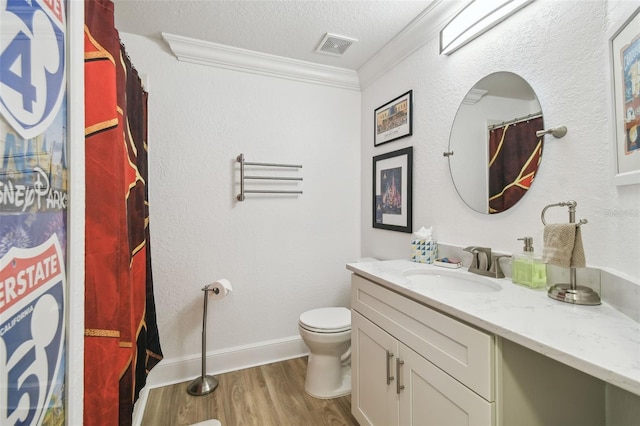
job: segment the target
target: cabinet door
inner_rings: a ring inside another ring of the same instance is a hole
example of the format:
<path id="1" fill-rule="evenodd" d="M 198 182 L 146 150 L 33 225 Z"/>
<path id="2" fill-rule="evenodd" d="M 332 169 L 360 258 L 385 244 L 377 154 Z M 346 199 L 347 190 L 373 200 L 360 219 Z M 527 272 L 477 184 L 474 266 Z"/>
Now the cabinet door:
<path id="1" fill-rule="evenodd" d="M 489 401 L 494 401 L 493 371 L 495 343 L 493 336 L 470 326 L 372 282 L 354 274 L 352 278 L 352 289 L 351 306 L 375 324 L 379 326 L 399 341 L 403 342 L 444 371 Z"/>
<path id="2" fill-rule="evenodd" d="M 361 426 L 370 425 L 398 425 L 398 397 L 396 393 L 395 360 L 398 350 L 398 343 L 394 338 L 355 311 L 352 311 L 352 392 L 351 400 L 352 413 Z"/>
<path id="3" fill-rule="evenodd" d="M 494 406 L 406 346 L 399 342 L 399 385 L 404 387 L 400 390 L 399 422 L 402 426 L 414 425 L 418 426 L 477 425 L 494 425 Z"/>

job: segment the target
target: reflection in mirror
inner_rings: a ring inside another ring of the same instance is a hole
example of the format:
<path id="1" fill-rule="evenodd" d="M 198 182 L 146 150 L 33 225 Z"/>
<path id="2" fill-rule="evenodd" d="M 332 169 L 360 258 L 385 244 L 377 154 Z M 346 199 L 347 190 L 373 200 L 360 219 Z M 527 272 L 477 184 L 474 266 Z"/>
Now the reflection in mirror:
<path id="1" fill-rule="evenodd" d="M 458 193 L 467 205 L 478 212 L 490 214 L 503 212 L 516 204 L 524 195 L 534 180 L 542 155 L 542 137 L 536 137 L 536 131 L 544 129 L 541 107 L 535 93 L 528 83 L 518 75 L 508 72 L 498 72 L 487 76 L 474 85 L 463 100 L 456 114 L 450 135 L 448 159 L 452 179 Z"/>

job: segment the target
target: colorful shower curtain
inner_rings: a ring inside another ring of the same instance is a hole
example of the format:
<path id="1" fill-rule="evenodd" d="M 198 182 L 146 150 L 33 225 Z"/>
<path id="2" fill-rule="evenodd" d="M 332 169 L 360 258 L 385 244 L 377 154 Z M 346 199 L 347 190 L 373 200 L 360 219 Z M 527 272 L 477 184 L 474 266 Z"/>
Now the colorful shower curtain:
<path id="1" fill-rule="evenodd" d="M 538 117 L 489 130 L 489 214 L 504 212 L 511 207 L 526 193 L 534 179 L 542 154 L 542 138 L 536 137 L 535 132 L 543 128 L 543 117 Z"/>
<path id="2" fill-rule="evenodd" d="M 157 328 L 152 282 L 148 218 L 147 161 L 147 94 L 120 41 L 114 25 L 114 4 L 109 0 L 85 1 L 85 132 L 86 188 L 85 295 L 85 368 L 84 425 L 131 424 L 133 405 L 145 383 L 147 374 L 162 358 Z"/>

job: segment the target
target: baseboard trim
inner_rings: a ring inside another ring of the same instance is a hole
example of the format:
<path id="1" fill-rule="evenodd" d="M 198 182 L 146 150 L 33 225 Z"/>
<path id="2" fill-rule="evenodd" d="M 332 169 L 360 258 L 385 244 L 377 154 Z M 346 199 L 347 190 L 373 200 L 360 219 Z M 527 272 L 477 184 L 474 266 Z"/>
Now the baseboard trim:
<path id="1" fill-rule="evenodd" d="M 299 335 L 286 338 L 273 340 L 208 352 L 206 358 L 207 374 L 219 374 L 298 357 L 308 354 L 308 349 Z M 147 379 L 147 387 L 152 388 L 174 384 L 194 379 L 201 374 L 202 360 L 201 356 L 190 356 L 190 357 L 162 360 L 150 373 Z"/>
<path id="2" fill-rule="evenodd" d="M 308 355 L 308 349 L 299 335 L 286 338 L 266 341 L 209 352 L 206 357 L 207 374 L 215 375 L 299 357 Z M 169 359 L 164 359 L 152 369 L 147 378 L 146 386 L 140 393 L 139 398 L 134 407 L 133 420 L 134 425 L 141 424 L 145 409 L 149 391 L 154 388 L 185 382 L 196 378 L 201 374 L 202 358 L 198 356 L 192 356 L 183 358 Z"/>

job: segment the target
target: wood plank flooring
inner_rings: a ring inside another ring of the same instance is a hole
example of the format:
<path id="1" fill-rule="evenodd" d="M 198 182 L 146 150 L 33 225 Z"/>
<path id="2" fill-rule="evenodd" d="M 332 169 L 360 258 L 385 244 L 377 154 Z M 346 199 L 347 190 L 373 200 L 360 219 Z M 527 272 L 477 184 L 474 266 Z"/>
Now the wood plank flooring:
<path id="1" fill-rule="evenodd" d="M 141 426 L 177 426 L 188 425 L 212 418 L 220 420 L 224 426 L 358 426 L 357 422 L 350 412 L 350 395 L 344 397 L 326 400 L 313 398 L 304 392 L 304 383 L 307 361 L 307 356 L 285 361 L 214 376 L 219 380 L 218 388 L 212 393 L 202 396 L 192 396 L 187 393 L 188 382 L 150 390 Z"/>

